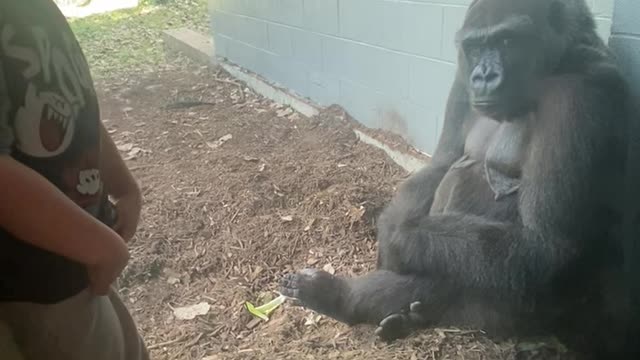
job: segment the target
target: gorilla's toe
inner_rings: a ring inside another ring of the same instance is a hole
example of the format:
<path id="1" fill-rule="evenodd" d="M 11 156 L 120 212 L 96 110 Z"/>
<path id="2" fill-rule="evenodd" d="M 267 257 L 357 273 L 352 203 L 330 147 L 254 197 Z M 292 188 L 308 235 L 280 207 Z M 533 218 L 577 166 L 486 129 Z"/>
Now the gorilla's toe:
<path id="1" fill-rule="evenodd" d="M 423 306 L 421 302 L 414 302 L 410 304 L 408 312 L 401 312 L 389 315 L 381 321 L 378 327 L 375 331 L 376 336 L 377 336 L 384 341 L 392 341 L 409 336 L 413 330 L 420 326 L 424 323 L 424 319 L 421 314 L 423 310 Z"/>
<path id="2" fill-rule="evenodd" d="M 321 308 L 328 293 L 335 292 L 333 288 L 334 279 L 332 275 L 323 271 L 314 269 L 305 269 L 297 273 L 284 275 L 280 283 L 281 288 L 280 290 L 281 294 L 298 300 L 302 306 L 314 309 Z"/>
<path id="3" fill-rule="evenodd" d="M 379 337 L 382 340 L 387 342 L 399 339 L 408 336 L 411 330 L 408 317 L 404 314 L 400 313 L 396 313 L 398 314 L 393 314 L 383 319 L 378 326 L 375 331 L 375 335 Z"/>

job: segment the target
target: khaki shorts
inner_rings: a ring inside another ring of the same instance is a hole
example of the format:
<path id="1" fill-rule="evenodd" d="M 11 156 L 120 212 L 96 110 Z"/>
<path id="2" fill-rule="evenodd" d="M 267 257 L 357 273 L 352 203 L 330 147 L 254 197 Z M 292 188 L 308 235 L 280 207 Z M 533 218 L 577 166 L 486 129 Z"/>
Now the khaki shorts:
<path id="1" fill-rule="evenodd" d="M 95 297 L 87 290 L 58 304 L 46 305 L 27 303 L 0 303 L 0 326 L 4 322 L 11 331 L 10 333 L 0 328 L 0 359 L 23 360 L 149 360 L 146 348 L 127 309 L 113 289 L 108 296 Z M 10 356 L 10 352 L 19 350 L 21 354 L 14 354 Z"/>
<path id="2" fill-rule="evenodd" d="M 25 360 L 21 353 L 16 343 L 12 333 L 8 325 L 4 322 L 0 322 L 0 359 L 5 360 Z"/>

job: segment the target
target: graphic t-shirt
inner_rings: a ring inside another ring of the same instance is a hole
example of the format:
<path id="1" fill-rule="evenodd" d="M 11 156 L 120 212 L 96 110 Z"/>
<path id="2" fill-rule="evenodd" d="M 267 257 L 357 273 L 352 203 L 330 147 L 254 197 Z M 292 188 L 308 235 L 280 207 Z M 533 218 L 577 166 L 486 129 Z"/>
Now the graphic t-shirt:
<path id="1" fill-rule="evenodd" d="M 0 0 L 0 153 L 9 155 L 41 174 L 76 203 L 98 218 L 102 218 L 106 202 L 99 170 L 100 136 L 98 103 L 87 64 L 80 48 L 66 20 L 52 0 Z M 27 301 L 39 303 L 54 303 L 74 295 L 88 286 L 87 271 L 82 265 L 27 244 L 0 228 L 0 301 Z M 38 226 L 38 214 L 33 214 L 33 226 Z"/>

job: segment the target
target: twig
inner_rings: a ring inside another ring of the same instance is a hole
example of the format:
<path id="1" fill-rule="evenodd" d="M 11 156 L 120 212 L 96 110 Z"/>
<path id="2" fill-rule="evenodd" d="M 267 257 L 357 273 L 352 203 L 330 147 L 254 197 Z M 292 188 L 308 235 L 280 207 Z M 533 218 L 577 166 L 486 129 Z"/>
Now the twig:
<path id="1" fill-rule="evenodd" d="M 198 106 L 206 105 L 211 106 L 215 106 L 216 104 L 215 103 L 200 101 L 179 101 L 167 105 L 166 104 L 165 109 L 171 110 L 188 108 Z"/>
<path id="2" fill-rule="evenodd" d="M 201 338 L 204 334 L 203 333 L 199 333 L 193 340 L 189 341 L 190 342 L 184 345 L 186 346 L 184 347 L 189 348 L 197 344 Z"/>
<path id="3" fill-rule="evenodd" d="M 242 102 L 245 102 L 246 101 L 243 87 L 241 83 L 239 83 L 232 81 L 224 79 L 216 78 L 213 80 L 222 83 L 223 83 L 237 86 L 239 90 L 242 100 Z"/>
<path id="4" fill-rule="evenodd" d="M 149 350 L 152 350 L 158 348 L 184 341 L 187 337 L 186 335 L 179 338 L 172 340 L 150 345 L 146 348 Z"/>
<path id="5" fill-rule="evenodd" d="M 150 164 L 146 165 L 142 165 L 131 167 L 130 166 L 129 171 L 133 171 L 148 168 L 155 167 L 158 165 L 154 164 Z"/>

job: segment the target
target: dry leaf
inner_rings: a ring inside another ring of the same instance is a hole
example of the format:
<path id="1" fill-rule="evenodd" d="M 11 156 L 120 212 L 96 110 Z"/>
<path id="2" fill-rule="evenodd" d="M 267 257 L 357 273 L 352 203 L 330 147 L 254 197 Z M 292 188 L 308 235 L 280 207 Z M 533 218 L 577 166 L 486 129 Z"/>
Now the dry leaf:
<path id="1" fill-rule="evenodd" d="M 213 142 L 206 142 L 207 146 L 211 148 L 211 149 L 215 149 L 223 145 L 227 141 L 232 139 L 232 134 L 228 134 L 223 136 L 217 140 Z"/>
<path id="2" fill-rule="evenodd" d="M 281 217 L 281 220 L 285 222 L 289 222 L 293 221 L 293 217 L 291 216 L 285 216 Z"/>
<path id="3" fill-rule="evenodd" d="M 323 270 L 332 275 L 336 274 L 335 273 L 335 270 L 333 266 L 329 263 L 330 264 L 326 264 L 323 268 Z"/>
<path id="4" fill-rule="evenodd" d="M 210 311 L 210 306 L 206 301 L 201 303 L 185 307 L 175 308 L 173 312 L 175 317 L 181 320 L 190 320 L 194 319 L 198 316 L 206 315 Z"/>
<path id="5" fill-rule="evenodd" d="M 125 143 L 127 144 L 123 144 L 117 145 L 117 149 L 120 151 L 125 152 L 131 151 L 133 149 L 134 145 L 135 144 L 129 143 Z"/>
<path id="6" fill-rule="evenodd" d="M 150 151 L 137 147 L 133 147 L 127 154 L 127 155 L 125 158 L 125 160 L 130 160 L 135 159 L 139 155 L 142 153 L 149 153 Z"/>
<path id="7" fill-rule="evenodd" d="M 307 265 L 312 266 L 318 263 L 320 261 L 317 259 L 312 257 L 307 260 Z"/>
<path id="8" fill-rule="evenodd" d="M 306 232 L 310 231 L 312 227 L 315 223 L 316 219 L 314 217 L 314 220 L 313 218 L 305 228 L 304 231 Z"/>
<path id="9" fill-rule="evenodd" d="M 276 115 L 279 117 L 285 117 L 291 115 L 293 112 L 294 111 L 290 108 L 285 108 L 281 110 L 278 110 L 276 113 Z"/>
<path id="10" fill-rule="evenodd" d="M 260 171 L 258 172 L 263 172 L 265 170 L 266 166 L 267 165 L 263 163 L 263 164 L 260 165 L 258 170 Z"/>
<path id="11" fill-rule="evenodd" d="M 306 326 L 310 326 L 317 325 L 320 321 L 322 319 L 322 315 L 317 314 L 313 312 L 310 312 L 306 317 L 304 325 Z"/>
<path id="12" fill-rule="evenodd" d="M 355 207 L 349 210 L 346 215 L 349 217 L 351 222 L 356 222 L 360 220 L 363 216 L 365 213 L 365 208 L 362 206 L 358 207 L 360 208 L 355 208 Z"/>
<path id="13" fill-rule="evenodd" d="M 259 159 L 254 157 L 248 156 L 243 157 L 244 161 L 251 162 L 255 162 L 259 161 Z"/>
<path id="14" fill-rule="evenodd" d="M 300 115 L 298 113 L 294 113 L 290 115 L 289 114 L 288 119 L 292 121 L 296 121 L 300 119 Z"/>

